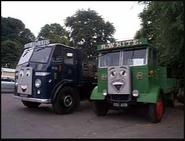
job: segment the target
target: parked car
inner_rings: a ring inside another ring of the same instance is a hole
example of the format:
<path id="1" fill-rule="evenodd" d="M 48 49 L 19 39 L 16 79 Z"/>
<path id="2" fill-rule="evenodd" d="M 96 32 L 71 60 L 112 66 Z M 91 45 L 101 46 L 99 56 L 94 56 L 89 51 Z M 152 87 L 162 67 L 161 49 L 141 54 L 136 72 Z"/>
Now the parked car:
<path id="1" fill-rule="evenodd" d="M 10 76 L 1 76 L 1 93 L 10 92 L 8 93 L 13 93 L 14 92 L 15 78 Z"/>

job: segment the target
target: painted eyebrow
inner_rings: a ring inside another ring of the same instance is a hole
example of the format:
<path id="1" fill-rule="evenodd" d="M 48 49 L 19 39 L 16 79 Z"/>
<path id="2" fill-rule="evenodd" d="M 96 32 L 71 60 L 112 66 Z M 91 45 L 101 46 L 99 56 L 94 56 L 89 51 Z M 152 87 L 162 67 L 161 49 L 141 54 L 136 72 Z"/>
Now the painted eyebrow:
<path id="1" fill-rule="evenodd" d="M 116 68 L 113 67 L 109 69 L 109 71 Z"/>
<path id="2" fill-rule="evenodd" d="M 126 69 L 128 68 L 122 66 L 119 68 L 123 68 Z"/>

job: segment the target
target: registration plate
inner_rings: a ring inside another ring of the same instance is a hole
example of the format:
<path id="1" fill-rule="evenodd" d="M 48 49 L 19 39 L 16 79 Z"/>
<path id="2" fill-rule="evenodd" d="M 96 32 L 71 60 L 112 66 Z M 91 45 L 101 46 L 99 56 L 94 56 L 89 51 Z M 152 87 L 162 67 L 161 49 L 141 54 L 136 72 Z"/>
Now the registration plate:
<path id="1" fill-rule="evenodd" d="M 128 107 L 128 103 L 113 103 L 113 106 L 118 107 Z"/>
<path id="2" fill-rule="evenodd" d="M 28 95 L 24 94 L 20 94 L 20 97 L 28 97 Z"/>

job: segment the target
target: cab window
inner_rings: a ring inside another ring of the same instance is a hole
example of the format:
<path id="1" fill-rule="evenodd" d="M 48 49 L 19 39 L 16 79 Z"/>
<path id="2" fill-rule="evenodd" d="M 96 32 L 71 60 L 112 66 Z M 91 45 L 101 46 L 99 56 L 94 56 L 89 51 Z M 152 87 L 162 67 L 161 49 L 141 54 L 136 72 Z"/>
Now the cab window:
<path id="1" fill-rule="evenodd" d="M 62 59 L 62 48 L 60 46 L 56 46 L 53 54 L 52 60 L 55 62 L 61 61 Z"/>
<path id="2" fill-rule="evenodd" d="M 149 63 L 152 65 L 157 65 L 157 51 L 154 50 L 150 48 L 149 51 Z"/>
<path id="3" fill-rule="evenodd" d="M 65 64 L 69 64 L 73 65 L 74 63 L 74 51 L 73 50 L 65 49 L 64 50 L 64 62 Z"/>

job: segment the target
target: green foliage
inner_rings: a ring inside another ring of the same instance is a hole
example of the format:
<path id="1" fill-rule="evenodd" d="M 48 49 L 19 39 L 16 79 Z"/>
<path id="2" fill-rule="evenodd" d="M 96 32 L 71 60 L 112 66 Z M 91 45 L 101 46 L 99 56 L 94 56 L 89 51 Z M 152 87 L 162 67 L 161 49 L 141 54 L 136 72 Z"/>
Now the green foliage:
<path id="1" fill-rule="evenodd" d="M 69 45 L 68 34 L 68 32 L 59 24 L 55 23 L 53 24 L 47 24 L 43 27 L 42 27 L 40 32 L 38 36 L 38 38 L 45 39 L 51 40 L 49 41 L 52 43 L 60 43 L 64 44 Z"/>
<path id="2" fill-rule="evenodd" d="M 24 30 L 25 26 L 22 22 L 23 21 L 17 20 L 19 19 L 11 18 L 12 17 L 5 18 L 1 17 L 1 37 L 3 36 L 9 38 L 7 37 L 11 37 L 19 35 L 20 32 Z"/>
<path id="3" fill-rule="evenodd" d="M 19 43 L 14 41 L 8 40 L 4 41 L 2 41 L 1 44 L 1 66 L 6 66 L 11 68 L 15 68 L 17 63 L 18 63 L 19 57 L 20 56 L 22 52 L 20 46 L 22 45 Z"/>
<path id="4" fill-rule="evenodd" d="M 19 35 L 20 39 L 18 40 L 21 40 L 21 43 L 25 44 L 35 40 L 35 36 L 33 34 L 29 29 L 26 28 L 22 31 L 21 31 Z"/>
<path id="5" fill-rule="evenodd" d="M 1 67 L 5 67 L 5 66 L 13 68 L 15 68 L 16 65 L 18 61 L 23 50 L 23 48 L 24 44 L 28 43 L 34 40 L 35 38 L 33 34 L 29 29 L 26 29 L 24 24 L 21 20 L 13 18 L 10 17 L 6 18 L 1 17 Z"/>
<path id="6" fill-rule="evenodd" d="M 174 68 L 175 68 L 177 77 L 179 78 L 183 78 L 184 76 L 184 23 L 184 5 L 182 1 L 159 1 L 161 2 L 154 1 L 150 1 L 146 2 L 147 6 L 139 16 L 142 20 L 142 28 L 138 31 L 136 33 L 135 37 L 145 37 L 149 39 L 150 39 L 151 43 L 158 47 L 159 53 L 159 57 L 160 65 L 166 66 L 170 66 Z"/>
<path id="7" fill-rule="evenodd" d="M 134 37 L 134 39 L 138 39 L 143 37 L 143 34 L 141 29 L 137 31 Z"/>
<path id="8" fill-rule="evenodd" d="M 96 11 L 88 9 L 87 11 L 85 10 L 79 10 L 72 16 L 67 17 L 65 21 L 65 26 L 70 29 L 70 40 L 74 46 L 76 46 L 82 49 L 84 62 L 86 60 L 93 60 L 96 58 L 97 54 L 97 45 L 100 44 L 106 43 L 109 41 L 114 41 L 113 35 L 115 31 L 115 29 L 113 25 L 109 22 L 105 22 L 102 17 L 97 14 Z"/>

